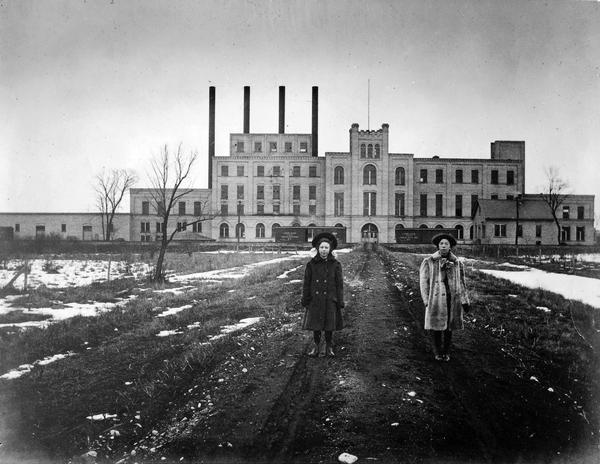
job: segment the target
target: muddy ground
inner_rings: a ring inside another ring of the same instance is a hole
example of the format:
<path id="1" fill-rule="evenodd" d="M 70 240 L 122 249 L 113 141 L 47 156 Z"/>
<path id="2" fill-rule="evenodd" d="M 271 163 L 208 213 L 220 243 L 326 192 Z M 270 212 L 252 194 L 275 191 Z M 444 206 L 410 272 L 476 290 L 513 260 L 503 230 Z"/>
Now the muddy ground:
<path id="1" fill-rule="evenodd" d="M 338 456 L 345 452 L 357 456 L 360 462 L 394 463 L 598 463 L 598 357 L 591 347 L 586 355 L 586 368 L 572 359 L 556 358 L 503 334 L 489 314 L 489 307 L 512 305 L 505 293 L 484 290 L 491 284 L 487 276 L 472 281 L 477 297 L 464 331 L 456 332 L 451 362 L 434 362 L 427 333 L 421 328 L 424 309 L 418 291 L 418 267 L 422 257 L 401 253 L 383 253 L 371 251 L 341 255 L 346 283 L 345 330 L 336 333 L 336 358 L 309 358 L 306 354 L 311 346 L 310 334 L 300 331 L 302 309 L 299 304 L 300 283 L 286 295 L 284 317 L 272 318 L 234 337 L 237 343 L 223 345 L 202 368 L 182 378 L 181 394 L 174 398 L 161 418 L 138 433 L 138 438 L 128 443 L 106 434 L 91 441 L 90 448 L 98 451 L 97 462 L 316 463 L 338 462 Z M 135 436 L 134 423 L 120 427 L 122 437 Z M 95 458 L 77 458 L 73 461 L 90 462 Z M 301 279 L 302 269 L 289 276 Z"/>

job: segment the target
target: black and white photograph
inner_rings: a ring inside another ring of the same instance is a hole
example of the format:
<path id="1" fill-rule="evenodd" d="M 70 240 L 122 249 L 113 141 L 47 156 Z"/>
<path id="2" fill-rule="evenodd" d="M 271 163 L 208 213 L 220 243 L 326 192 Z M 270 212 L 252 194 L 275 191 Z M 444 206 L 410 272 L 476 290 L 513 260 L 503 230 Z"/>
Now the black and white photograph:
<path id="1" fill-rule="evenodd" d="M 0 0 L 0 303 L 0 464 L 342 463 L 481 464 L 597 464 L 600 460 L 600 209 L 600 1 L 589 0 Z"/>

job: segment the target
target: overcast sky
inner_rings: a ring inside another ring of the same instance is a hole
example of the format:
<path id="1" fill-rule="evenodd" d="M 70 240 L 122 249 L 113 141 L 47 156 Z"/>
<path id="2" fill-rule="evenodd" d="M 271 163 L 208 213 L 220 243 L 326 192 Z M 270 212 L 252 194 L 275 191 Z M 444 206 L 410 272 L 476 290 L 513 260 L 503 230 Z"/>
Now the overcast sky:
<path id="1" fill-rule="evenodd" d="M 147 186 L 148 161 L 166 144 L 200 152 L 193 186 L 207 188 L 208 86 L 216 86 L 216 156 L 229 154 L 229 134 L 243 132 L 243 85 L 251 86 L 250 132 L 278 132 L 278 86 L 286 85 L 286 133 L 311 133 L 311 86 L 319 86 L 319 152 L 348 151 L 348 130 L 355 121 L 365 130 L 368 124 L 367 83 L 370 79 L 370 129 L 390 124 L 390 151 L 424 156 L 488 158 L 492 140 L 524 140 L 526 144 L 526 191 L 533 194 L 545 181 L 544 169 L 555 165 L 572 186 L 573 193 L 594 194 L 600 202 L 600 3 L 588 1 L 322 1 L 157 1 L 92 0 L 52 1 L 0 0 L 0 212 L 95 212 L 94 176 L 106 168 L 133 168 L 140 176 L 139 187 Z"/>

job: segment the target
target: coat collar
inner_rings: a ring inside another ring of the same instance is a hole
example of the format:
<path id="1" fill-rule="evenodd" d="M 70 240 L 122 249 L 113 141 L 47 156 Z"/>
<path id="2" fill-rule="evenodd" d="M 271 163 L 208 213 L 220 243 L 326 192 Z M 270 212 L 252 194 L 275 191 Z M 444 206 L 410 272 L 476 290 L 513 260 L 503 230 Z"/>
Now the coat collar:
<path id="1" fill-rule="evenodd" d="M 442 256 L 439 250 L 430 255 L 433 260 L 437 260 L 442 259 Z M 450 261 L 455 262 L 459 261 L 458 260 L 458 257 L 451 252 L 450 252 L 447 259 Z"/>
<path id="2" fill-rule="evenodd" d="M 317 263 L 322 262 L 328 261 L 326 262 L 331 262 L 335 261 L 335 257 L 333 256 L 331 252 L 330 252 L 327 257 L 326 259 L 321 258 L 320 254 L 318 252 L 316 256 L 312 258 L 312 262 L 313 261 Z"/>

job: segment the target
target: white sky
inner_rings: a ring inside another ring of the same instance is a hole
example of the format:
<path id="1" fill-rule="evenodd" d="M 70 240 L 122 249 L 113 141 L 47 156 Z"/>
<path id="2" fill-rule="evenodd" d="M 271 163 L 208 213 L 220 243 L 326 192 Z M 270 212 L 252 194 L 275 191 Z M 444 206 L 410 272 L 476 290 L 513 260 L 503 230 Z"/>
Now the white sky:
<path id="1" fill-rule="evenodd" d="M 319 151 L 348 151 L 348 130 L 354 121 L 367 128 L 367 79 L 371 81 L 370 128 L 390 123 L 390 151 L 426 156 L 489 157 L 489 143 L 495 140 L 526 140 L 526 191 L 533 192 L 544 183 L 544 167 L 556 165 L 575 193 L 600 195 L 598 150 L 600 139 L 600 3 L 584 1 L 475 1 L 451 0 L 357 1 L 157 1 L 91 0 L 54 1 L 0 0 L 0 167 L 0 211 L 96 211 L 92 178 L 104 168 L 136 169 L 145 187 L 148 162 L 164 143 L 200 152 L 193 186 L 207 187 L 208 86 L 216 85 L 216 155 L 227 155 L 229 134 L 243 131 L 243 85 L 251 86 L 250 132 L 278 132 L 278 85 L 286 85 L 286 132 L 309 133 L 311 129 L 311 86 L 319 85 Z"/>

